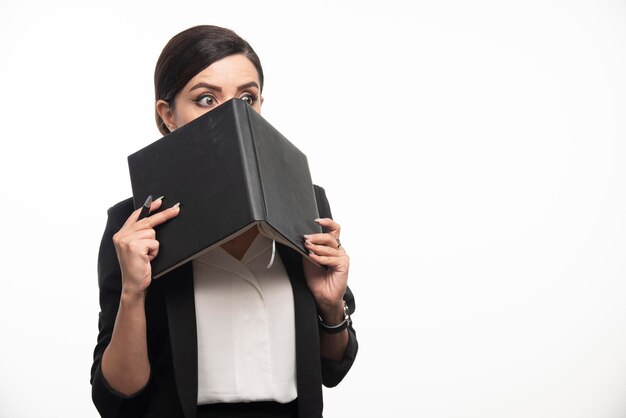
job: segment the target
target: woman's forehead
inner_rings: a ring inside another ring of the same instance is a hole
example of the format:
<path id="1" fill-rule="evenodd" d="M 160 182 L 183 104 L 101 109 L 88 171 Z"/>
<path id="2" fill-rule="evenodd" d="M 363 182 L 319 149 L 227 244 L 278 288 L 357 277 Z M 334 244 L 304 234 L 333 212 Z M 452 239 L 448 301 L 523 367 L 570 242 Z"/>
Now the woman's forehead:
<path id="1" fill-rule="evenodd" d="M 242 54 L 238 54 L 225 57 L 213 63 L 194 76 L 186 85 L 185 89 L 191 89 L 197 84 L 202 82 L 210 84 L 216 87 L 238 87 L 253 81 L 256 82 L 257 87 L 259 87 L 259 76 L 255 66 L 249 59 Z"/>

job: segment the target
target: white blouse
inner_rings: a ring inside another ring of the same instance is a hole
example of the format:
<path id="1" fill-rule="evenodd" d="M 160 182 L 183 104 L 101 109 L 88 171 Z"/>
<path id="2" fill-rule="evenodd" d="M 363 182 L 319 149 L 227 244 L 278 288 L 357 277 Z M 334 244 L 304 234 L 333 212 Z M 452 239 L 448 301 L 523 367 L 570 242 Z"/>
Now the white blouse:
<path id="1" fill-rule="evenodd" d="M 294 306 L 292 290 L 287 273 L 277 253 L 271 269 L 266 268 L 272 253 L 272 241 L 259 233 L 240 262 L 235 258 L 219 247 L 193 260 L 194 291 L 197 327 L 198 357 L 198 404 L 273 400 L 283 403 L 289 402 L 297 398 L 296 375 Z"/>

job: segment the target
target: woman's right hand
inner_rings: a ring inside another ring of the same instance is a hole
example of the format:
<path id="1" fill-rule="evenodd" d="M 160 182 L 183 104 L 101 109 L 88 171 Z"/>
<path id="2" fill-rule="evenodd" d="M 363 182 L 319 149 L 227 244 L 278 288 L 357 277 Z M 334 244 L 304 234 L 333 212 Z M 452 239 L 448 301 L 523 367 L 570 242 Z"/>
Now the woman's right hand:
<path id="1" fill-rule="evenodd" d="M 142 295 L 151 283 L 152 277 L 150 262 L 158 255 L 159 243 L 156 239 L 156 234 L 154 227 L 175 217 L 180 213 L 179 203 L 170 208 L 140 220 L 138 220 L 141 208 L 133 212 L 119 231 L 113 236 L 113 240 L 122 274 L 122 291 L 137 295 Z M 151 203 L 150 213 L 161 208 L 163 200 L 159 199 Z"/>

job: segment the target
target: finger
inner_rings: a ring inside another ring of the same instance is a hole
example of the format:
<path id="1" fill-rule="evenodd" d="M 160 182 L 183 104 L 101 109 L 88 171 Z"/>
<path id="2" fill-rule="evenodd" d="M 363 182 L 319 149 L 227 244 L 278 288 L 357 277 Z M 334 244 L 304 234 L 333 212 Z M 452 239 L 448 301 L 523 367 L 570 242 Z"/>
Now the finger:
<path id="1" fill-rule="evenodd" d="M 160 246 L 160 245 L 159 241 L 155 240 L 145 240 L 146 247 L 148 251 L 147 250 L 147 255 L 150 261 L 154 260 L 158 254 Z"/>
<path id="2" fill-rule="evenodd" d="M 334 236 L 335 238 L 339 237 L 341 228 L 340 225 L 333 220 L 329 218 L 319 218 L 315 220 L 315 221 L 326 230 L 324 231 L 327 232 Z"/>
<path id="3" fill-rule="evenodd" d="M 127 233 L 123 235 L 118 233 L 114 235 L 113 240 L 116 248 L 123 250 L 128 249 L 135 249 L 142 253 L 144 252 L 141 246 L 137 246 L 137 243 L 144 239 L 155 239 L 155 233 L 154 229 L 144 229 L 146 230 L 135 231 L 131 233 Z"/>
<path id="4" fill-rule="evenodd" d="M 152 239 L 142 239 L 133 241 L 129 246 L 130 252 L 143 256 L 147 256 L 150 260 L 154 258 L 158 252 L 159 247 L 160 245 L 158 240 Z"/>
<path id="5" fill-rule="evenodd" d="M 122 242 L 129 242 L 134 240 L 151 239 L 156 239 L 156 231 L 153 229 L 140 229 L 142 230 L 137 230 L 129 233 L 122 238 Z"/>
<path id="6" fill-rule="evenodd" d="M 143 207 L 141 207 L 133 211 L 124 224 L 121 229 L 127 228 L 136 223 L 138 219 Z"/>
<path id="7" fill-rule="evenodd" d="M 142 224 L 142 228 L 152 228 L 165 222 L 177 216 L 180 212 L 179 202 L 171 207 L 148 217 L 143 219 L 136 224 Z"/>
<path id="8" fill-rule="evenodd" d="M 153 201 L 150 207 L 150 213 L 152 213 L 159 209 L 162 205 L 163 201 L 163 196 L 160 197 Z"/>
<path id="9" fill-rule="evenodd" d="M 121 250 L 130 249 L 144 253 L 142 247 L 137 245 L 141 240 L 146 239 L 156 239 L 156 233 L 154 229 L 142 229 L 140 230 L 121 230 L 113 236 L 113 241 L 116 248 Z"/>
<path id="10" fill-rule="evenodd" d="M 345 255 L 338 257 L 319 255 L 313 252 L 309 254 L 309 258 L 319 264 L 324 265 L 336 269 L 340 267 L 346 267 L 349 262 L 349 256 Z"/>
<path id="11" fill-rule="evenodd" d="M 127 227 L 137 222 L 138 219 L 143 208 L 143 206 L 137 209 L 131 213 L 131 214 L 124 224 L 122 228 Z M 162 203 L 163 195 L 152 202 L 150 208 L 150 213 L 154 212 L 154 211 L 159 209 L 161 207 Z"/>
<path id="12" fill-rule="evenodd" d="M 304 236 L 305 240 L 317 245 L 325 245 L 336 249 L 340 248 L 339 239 L 335 237 L 329 233 L 323 233 L 321 234 L 313 234 Z"/>
<path id="13" fill-rule="evenodd" d="M 318 255 L 325 256 L 330 256 L 337 257 L 345 255 L 345 250 L 342 248 L 337 248 L 335 243 L 335 247 L 330 246 L 326 245 L 317 245 L 309 241 L 305 241 L 305 248 L 310 251 Z"/>

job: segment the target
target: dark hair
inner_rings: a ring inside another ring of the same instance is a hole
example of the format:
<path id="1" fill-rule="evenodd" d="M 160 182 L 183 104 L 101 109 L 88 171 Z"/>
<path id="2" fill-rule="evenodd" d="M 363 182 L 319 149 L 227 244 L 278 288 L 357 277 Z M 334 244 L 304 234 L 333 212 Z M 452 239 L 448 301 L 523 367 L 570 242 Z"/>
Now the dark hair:
<path id="1" fill-rule="evenodd" d="M 162 51 L 156 65 L 154 77 L 155 89 L 155 101 L 162 99 L 174 107 L 174 98 L 183 87 L 196 75 L 207 67 L 225 57 L 237 54 L 243 54 L 250 60 L 257 70 L 262 91 L 264 78 L 260 59 L 250 45 L 233 31 L 225 28 L 208 25 L 200 25 L 188 29 L 174 36 L 166 45 Z M 156 122 L 160 132 L 164 135 L 170 132 L 160 116 L 156 111 Z"/>

